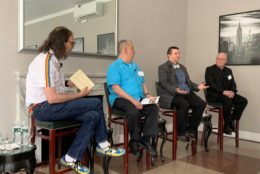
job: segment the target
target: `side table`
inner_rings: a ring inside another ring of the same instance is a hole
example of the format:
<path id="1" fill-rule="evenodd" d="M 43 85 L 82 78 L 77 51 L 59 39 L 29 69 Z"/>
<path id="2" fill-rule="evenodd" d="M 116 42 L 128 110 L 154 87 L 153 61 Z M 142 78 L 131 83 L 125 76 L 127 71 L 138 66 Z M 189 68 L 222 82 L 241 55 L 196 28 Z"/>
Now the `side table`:
<path id="1" fill-rule="evenodd" d="M 16 173 L 17 172 L 22 169 L 24 169 L 27 174 L 33 174 L 36 165 L 36 161 L 35 154 L 36 147 L 37 146 L 33 145 L 30 147 L 23 147 L 9 151 L 5 152 L 0 151 L 0 172 Z"/>

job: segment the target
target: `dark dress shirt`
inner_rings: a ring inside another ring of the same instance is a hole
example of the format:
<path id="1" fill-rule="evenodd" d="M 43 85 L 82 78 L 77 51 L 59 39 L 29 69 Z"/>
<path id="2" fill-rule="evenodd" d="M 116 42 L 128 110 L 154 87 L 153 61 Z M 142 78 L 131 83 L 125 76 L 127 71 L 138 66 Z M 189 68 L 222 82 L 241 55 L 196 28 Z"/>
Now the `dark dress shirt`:
<path id="1" fill-rule="evenodd" d="M 218 94 L 222 94 L 224 90 L 228 90 L 232 91 L 236 93 L 237 91 L 236 83 L 235 82 L 231 68 L 225 67 L 222 69 L 220 69 L 217 65 L 213 65 L 208 67 L 207 68 L 205 74 L 205 79 L 208 86 L 209 84 L 209 88 L 207 88 L 206 95 L 207 100 L 213 102 L 216 100 Z"/>

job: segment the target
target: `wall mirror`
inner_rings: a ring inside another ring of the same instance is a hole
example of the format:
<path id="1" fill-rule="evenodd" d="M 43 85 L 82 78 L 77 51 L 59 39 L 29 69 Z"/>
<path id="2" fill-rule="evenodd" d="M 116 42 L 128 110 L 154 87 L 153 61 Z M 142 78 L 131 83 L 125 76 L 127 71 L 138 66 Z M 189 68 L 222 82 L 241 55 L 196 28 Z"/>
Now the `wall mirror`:
<path id="1" fill-rule="evenodd" d="M 40 0 L 19 0 L 19 38 L 18 51 L 27 50 L 36 50 L 43 42 L 47 37 L 50 31 L 57 26 L 64 26 L 73 31 L 76 44 L 73 50 L 74 54 L 86 55 L 115 56 L 117 55 L 117 4 L 117 0 Z"/>

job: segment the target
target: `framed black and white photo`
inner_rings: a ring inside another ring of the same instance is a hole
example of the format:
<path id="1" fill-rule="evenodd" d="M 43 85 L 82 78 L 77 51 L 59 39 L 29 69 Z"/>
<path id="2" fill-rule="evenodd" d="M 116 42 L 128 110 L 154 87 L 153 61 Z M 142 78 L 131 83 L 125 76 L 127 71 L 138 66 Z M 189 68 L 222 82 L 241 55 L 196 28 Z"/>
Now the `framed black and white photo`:
<path id="1" fill-rule="evenodd" d="M 74 40 L 75 44 L 73 49 L 71 50 L 74 52 L 82 52 L 83 54 L 84 50 L 84 38 L 82 37 L 80 38 L 75 38 Z"/>
<path id="2" fill-rule="evenodd" d="M 97 35 L 97 52 L 98 54 L 111 55 L 115 55 L 115 37 L 114 33 L 106 33 L 108 34 L 103 34 Z"/>
<path id="3" fill-rule="evenodd" d="M 228 65 L 260 65 L 260 10 L 255 10 L 257 11 L 252 11 L 233 14 L 225 15 L 219 17 L 219 52 L 223 52 L 227 53 L 228 57 Z"/>

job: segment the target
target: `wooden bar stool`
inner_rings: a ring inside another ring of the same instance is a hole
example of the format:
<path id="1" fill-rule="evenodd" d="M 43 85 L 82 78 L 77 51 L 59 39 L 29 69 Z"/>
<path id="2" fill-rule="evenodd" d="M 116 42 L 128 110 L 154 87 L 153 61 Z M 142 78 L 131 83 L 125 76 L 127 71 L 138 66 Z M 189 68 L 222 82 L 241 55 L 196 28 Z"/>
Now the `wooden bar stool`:
<path id="1" fill-rule="evenodd" d="M 59 174 L 67 172 L 71 170 L 70 168 L 60 169 L 60 163 L 58 166 L 59 171 L 55 169 L 55 166 L 61 156 L 62 137 L 73 135 L 78 131 L 81 125 L 77 122 L 73 121 L 58 121 L 52 122 L 40 121 L 36 120 L 32 115 L 31 118 L 31 132 L 32 136 L 31 141 L 32 144 L 35 144 L 35 138 L 36 136 L 41 138 L 42 139 L 49 141 L 49 160 L 37 164 L 37 166 L 49 165 L 49 173 L 52 174 Z M 58 152 L 57 155 L 57 159 L 56 156 L 56 151 Z M 58 149 L 55 148 L 58 146 Z"/>
<path id="2" fill-rule="evenodd" d="M 167 135 L 172 135 L 172 138 L 170 138 L 167 136 L 166 140 L 172 142 L 172 160 L 176 160 L 177 152 L 176 153 L 177 149 L 177 115 L 176 110 L 175 108 L 169 109 L 165 109 L 160 107 L 160 111 L 161 115 L 169 117 L 173 118 L 172 119 L 172 132 L 167 132 Z M 195 140 L 191 140 L 192 153 L 193 157 L 196 153 L 197 151 L 197 141 Z M 159 92 L 159 88 L 161 88 L 161 86 L 159 82 L 155 82 L 156 89 L 157 93 L 157 95 L 159 95 L 158 90 Z M 186 147 L 187 150 L 188 148 L 190 143 L 188 143 Z"/>
<path id="3" fill-rule="evenodd" d="M 124 127 L 124 141 L 123 143 L 115 144 L 117 146 L 123 145 L 124 148 L 126 152 L 124 156 L 124 174 L 128 174 L 129 158 L 129 154 L 128 145 L 129 139 L 128 124 L 127 120 L 126 113 L 112 108 L 109 104 L 108 95 L 109 97 L 109 92 L 107 87 L 107 83 L 104 83 L 104 88 L 107 101 L 108 113 L 108 126 L 111 127 L 111 124 L 118 124 Z M 150 157 L 150 155 L 147 151 L 146 153 L 146 159 L 147 169 L 150 169 L 151 160 Z M 139 157 L 137 161 L 138 161 L 140 157 Z"/>
<path id="4" fill-rule="evenodd" d="M 213 102 L 207 102 L 207 106 L 206 108 L 207 112 L 212 112 L 217 113 L 218 119 L 217 127 L 213 127 L 212 129 L 214 130 L 214 129 L 218 131 L 216 132 L 212 132 L 217 134 L 217 142 L 219 143 L 219 147 L 222 152 L 223 148 L 224 132 L 224 122 L 223 107 L 221 103 Z M 237 149 L 239 146 L 239 120 L 235 120 L 235 143 Z"/>
<path id="5" fill-rule="evenodd" d="M 217 129 L 217 132 L 212 132 L 217 134 L 217 141 L 219 144 L 220 150 L 223 151 L 223 147 L 224 131 L 224 122 L 223 105 L 221 103 L 217 102 L 209 102 L 207 99 L 207 92 L 208 91 L 204 90 L 204 93 L 207 104 L 206 110 L 208 111 L 206 112 L 213 112 L 218 114 L 218 126 L 216 127 L 211 128 L 214 129 L 212 130 Z M 239 146 L 239 120 L 235 120 L 235 143 L 237 149 Z"/>

